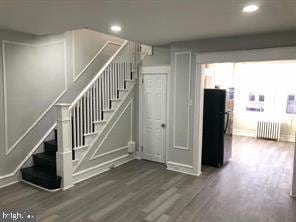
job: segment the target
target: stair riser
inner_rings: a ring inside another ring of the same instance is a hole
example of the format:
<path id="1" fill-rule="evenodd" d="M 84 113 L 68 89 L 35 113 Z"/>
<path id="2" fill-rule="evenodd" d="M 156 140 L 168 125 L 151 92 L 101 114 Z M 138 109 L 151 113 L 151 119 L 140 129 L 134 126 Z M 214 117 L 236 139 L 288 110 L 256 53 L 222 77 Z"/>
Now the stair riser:
<path id="1" fill-rule="evenodd" d="M 35 156 L 33 156 L 34 167 L 35 166 L 40 166 L 49 167 L 53 169 L 56 169 L 56 163 L 54 162 L 39 158 Z"/>
<path id="2" fill-rule="evenodd" d="M 47 189 L 56 189 L 60 188 L 61 182 L 61 178 L 58 178 L 55 180 L 48 181 L 41 178 L 30 175 L 31 174 L 22 173 L 22 178 L 27 181 L 33 184 L 35 184 L 39 186 L 43 187 Z"/>
<path id="3" fill-rule="evenodd" d="M 127 81 L 126 84 L 127 89 L 130 89 L 134 83 L 135 82 L 129 81 Z"/>
<path id="4" fill-rule="evenodd" d="M 46 152 L 57 152 L 57 146 L 56 145 L 44 143 L 45 149 L 44 147 L 45 151 Z"/>
<path id="5" fill-rule="evenodd" d="M 119 91 L 119 98 L 123 98 L 125 96 L 126 92 L 127 91 Z"/>
<path id="6" fill-rule="evenodd" d="M 85 138 L 85 143 L 86 145 L 90 145 L 92 143 L 96 136 L 96 134 L 91 134 L 93 135 L 86 135 Z"/>
<path id="7" fill-rule="evenodd" d="M 109 120 L 113 113 L 114 112 L 106 111 L 108 112 L 103 111 L 103 116 L 104 120 L 107 120 L 105 121 Z"/>
<path id="8" fill-rule="evenodd" d="M 85 152 L 85 150 L 83 149 L 79 149 L 81 150 L 76 150 L 75 153 L 75 160 L 80 160 Z"/>
<path id="9" fill-rule="evenodd" d="M 95 123 L 95 131 L 99 133 L 100 132 L 101 132 L 104 127 L 106 123 Z"/>
<path id="10" fill-rule="evenodd" d="M 111 101 L 111 108 L 115 110 L 119 105 L 120 104 L 120 100 L 113 100 L 115 101 Z"/>

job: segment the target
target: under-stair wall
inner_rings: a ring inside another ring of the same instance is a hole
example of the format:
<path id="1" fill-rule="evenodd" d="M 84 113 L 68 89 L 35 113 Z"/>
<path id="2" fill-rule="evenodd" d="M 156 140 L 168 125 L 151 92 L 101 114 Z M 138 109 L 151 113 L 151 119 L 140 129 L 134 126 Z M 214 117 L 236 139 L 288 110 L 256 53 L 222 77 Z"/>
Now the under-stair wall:
<path id="1" fill-rule="evenodd" d="M 137 97 L 136 83 L 129 90 L 125 96 L 123 97 L 109 122 L 104 127 L 101 133 L 94 139 L 86 150 L 80 154 L 76 152 L 77 160 L 73 161 L 73 173 L 74 183 L 76 183 L 96 175 L 134 159 L 134 153 L 128 153 L 129 142 L 135 142 L 138 129 L 137 120 L 137 111 L 136 113 L 137 106 L 136 95 Z"/>
<path id="2" fill-rule="evenodd" d="M 77 30 L 50 36 L 36 36 L 12 31 L 0 30 L 0 51 L 2 62 L 0 62 L 0 165 L 0 187 L 19 181 L 18 171 L 25 162 L 37 148 L 41 146 L 45 136 L 49 134 L 51 129 L 55 123 L 56 117 L 55 109 L 53 105 L 57 102 L 68 102 L 73 100 L 107 61 L 123 43 L 122 39 L 95 32 L 88 30 Z"/>
<path id="3" fill-rule="evenodd" d="M 111 168 L 122 164 L 133 159 L 135 155 L 137 123 L 135 114 L 137 105 L 136 103 L 137 67 L 137 43 L 125 41 L 121 47 L 95 77 L 71 104 L 57 104 L 58 120 L 58 141 L 57 170 L 59 174 L 63 179 L 62 188 L 66 189 L 74 185 L 73 184 L 98 174 Z M 71 155 L 69 146 L 71 146 L 73 151 L 73 155 Z M 68 162 L 71 157 L 73 162 Z M 69 174 L 73 172 L 73 176 Z"/>

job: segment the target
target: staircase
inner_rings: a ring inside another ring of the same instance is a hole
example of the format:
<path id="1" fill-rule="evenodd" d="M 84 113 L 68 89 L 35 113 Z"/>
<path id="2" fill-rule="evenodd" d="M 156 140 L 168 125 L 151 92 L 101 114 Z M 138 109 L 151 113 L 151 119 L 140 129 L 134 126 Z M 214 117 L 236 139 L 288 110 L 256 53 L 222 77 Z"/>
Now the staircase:
<path id="1" fill-rule="evenodd" d="M 66 189 L 73 186 L 72 167 L 77 167 L 84 154 L 95 139 L 102 131 L 130 89 L 135 85 L 137 77 L 136 64 L 137 66 L 137 45 L 132 42 L 125 41 L 115 54 L 108 61 L 91 81 L 71 104 L 57 104 L 57 128 L 59 132 L 59 138 L 57 135 L 57 130 L 55 130 L 55 140 L 44 142 L 45 153 L 33 154 L 34 166 L 21 169 L 22 179 L 27 182 L 49 190 L 55 190 L 61 188 Z M 57 137 L 59 139 L 59 148 L 57 145 Z M 60 166 L 57 170 L 57 165 Z"/>
<path id="2" fill-rule="evenodd" d="M 21 169 L 21 172 L 23 181 L 42 187 L 51 190 L 55 190 L 60 188 L 61 184 L 61 177 L 57 176 L 56 169 L 56 163 L 57 141 L 57 132 L 55 129 L 55 139 L 53 140 L 44 142 L 44 148 L 45 152 L 36 154 L 33 155 L 33 161 L 34 165 L 31 167 L 29 167 Z"/>

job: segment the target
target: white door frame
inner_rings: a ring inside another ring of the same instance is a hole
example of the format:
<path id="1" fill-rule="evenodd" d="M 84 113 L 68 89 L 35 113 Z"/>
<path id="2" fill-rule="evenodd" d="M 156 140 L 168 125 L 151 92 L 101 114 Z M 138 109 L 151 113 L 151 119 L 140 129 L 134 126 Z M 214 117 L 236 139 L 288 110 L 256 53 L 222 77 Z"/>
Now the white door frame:
<path id="1" fill-rule="evenodd" d="M 139 144 L 138 149 L 139 147 L 136 157 L 138 159 L 142 159 L 143 136 L 143 95 L 144 97 L 143 90 L 143 76 L 146 75 L 165 74 L 167 77 L 167 91 L 166 96 L 167 94 L 166 102 L 167 100 L 166 109 L 166 121 L 165 142 L 165 162 L 166 164 L 168 159 L 169 141 L 169 131 L 170 127 L 169 122 L 169 109 L 170 99 L 169 95 L 170 91 L 170 66 L 149 66 L 145 67 L 141 67 L 140 71 L 139 82 Z"/>
<path id="2" fill-rule="evenodd" d="M 203 101 L 203 74 L 202 65 L 204 64 L 232 62 L 230 63 L 246 62 L 267 61 L 290 60 L 296 60 L 296 47 L 280 47 L 278 48 L 256 49 L 249 50 L 231 51 L 220 52 L 200 53 L 196 53 L 196 61 L 197 65 L 196 72 L 196 83 L 201 83 L 198 85 L 196 85 L 196 90 L 200 89 L 196 93 L 197 101 Z M 196 116 L 195 124 L 199 123 L 203 121 L 203 113 L 202 104 L 196 102 L 195 107 L 195 118 Z M 296 161 L 294 158 L 294 170 L 293 181 L 291 192 L 291 196 L 296 196 L 296 188 Z M 194 130 L 194 134 L 198 138 L 202 138 L 202 124 L 198 124 Z M 202 151 L 202 145 L 200 141 L 194 140 L 194 147 L 200 155 L 203 152 Z M 197 163 L 198 167 L 201 167 L 201 155 L 200 156 Z"/>

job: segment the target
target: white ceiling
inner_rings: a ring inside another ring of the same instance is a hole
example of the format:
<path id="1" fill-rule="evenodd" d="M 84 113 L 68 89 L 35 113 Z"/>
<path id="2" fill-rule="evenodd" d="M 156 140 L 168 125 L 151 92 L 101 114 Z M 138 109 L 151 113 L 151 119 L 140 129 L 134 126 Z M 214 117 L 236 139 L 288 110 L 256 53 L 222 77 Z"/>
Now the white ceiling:
<path id="1" fill-rule="evenodd" d="M 111 24 L 116 23 L 120 24 L 123 30 L 119 36 L 132 40 L 154 45 L 166 44 L 176 41 L 248 34 L 280 31 L 296 29 L 296 0 L 0 0 L 0 28 L 10 29 L 35 34 L 45 34 L 56 33 L 74 29 L 89 27 L 100 32 L 110 33 L 109 28 Z M 257 2 L 260 6 L 260 10 L 251 15 L 246 15 L 241 12 L 242 7 L 247 4 Z"/>

